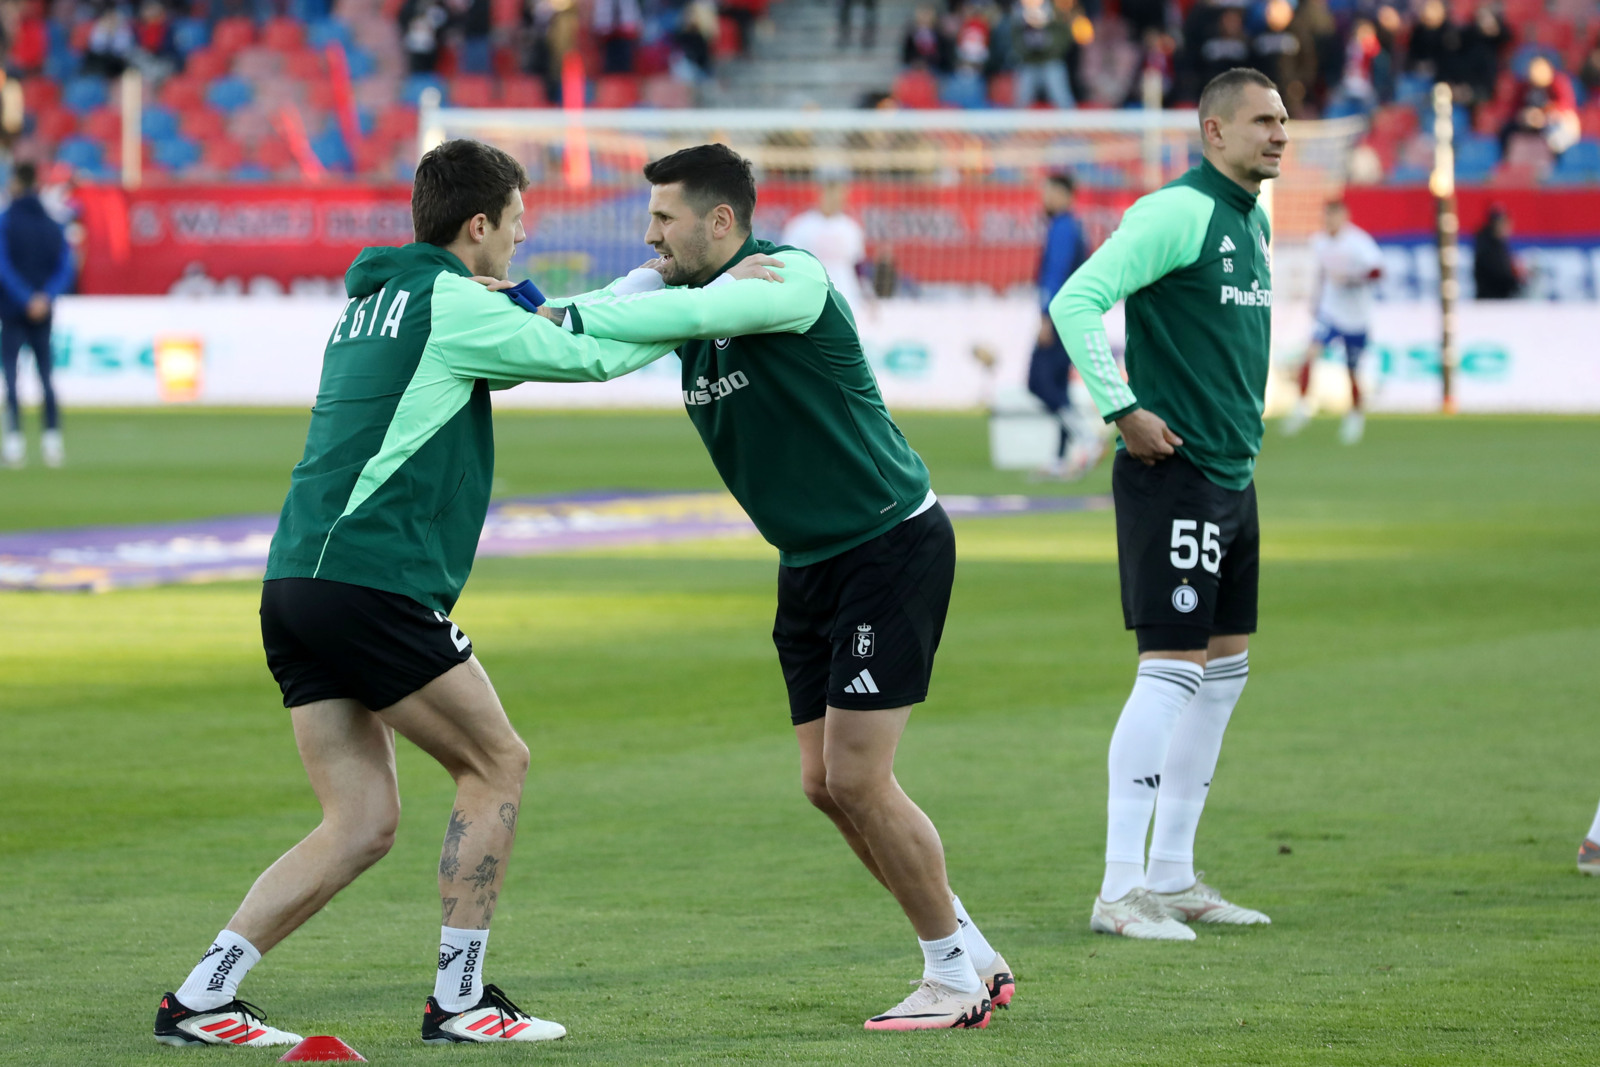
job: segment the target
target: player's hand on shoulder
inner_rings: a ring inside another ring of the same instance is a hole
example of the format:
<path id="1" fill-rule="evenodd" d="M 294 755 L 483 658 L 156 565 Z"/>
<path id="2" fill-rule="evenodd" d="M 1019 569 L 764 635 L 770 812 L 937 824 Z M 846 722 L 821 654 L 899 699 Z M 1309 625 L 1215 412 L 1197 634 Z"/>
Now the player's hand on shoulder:
<path id="1" fill-rule="evenodd" d="M 1164 420 L 1146 409 L 1136 409 L 1115 420 L 1122 435 L 1127 453 L 1149 466 L 1175 455 L 1175 448 L 1183 444 L 1182 439 L 1168 427 Z"/>
<path id="2" fill-rule="evenodd" d="M 754 254 L 742 260 L 727 272 L 728 276 L 737 280 L 758 279 L 782 283 L 785 279 L 770 268 L 780 268 L 785 265 L 783 260 L 762 254 Z"/>
<path id="3" fill-rule="evenodd" d="M 486 276 L 472 276 L 470 280 L 483 286 L 492 293 L 515 287 L 515 283 L 505 279 L 498 279 Z"/>

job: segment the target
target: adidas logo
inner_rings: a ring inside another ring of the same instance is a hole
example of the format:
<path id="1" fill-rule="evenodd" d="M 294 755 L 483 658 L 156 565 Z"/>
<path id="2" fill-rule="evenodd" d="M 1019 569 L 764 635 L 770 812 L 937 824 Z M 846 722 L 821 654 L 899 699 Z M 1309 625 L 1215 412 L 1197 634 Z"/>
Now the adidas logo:
<path id="1" fill-rule="evenodd" d="M 1231 236 L 1225 235 L 1219 249 L 1219 253 L 1228 253 L 1236 250 L 1236 244 L 1232 241 Z"/>
<path id="2" fill-rule="evenodd" d="M 1133 780 L 1135 784 L 1141 784 L 1151 788 L 1159 788 L 1161 777 L 1159 773 L 1153 776 L 1148 776 L 1141 778 L 1136 778 Z"/>
<path id="3" fill-rule="evenodd" d="M 868 670 L 863 670 L 853 680 L 850 685 L 845 688 L 844 692 L 859 695 L 876 694 L 880 691 Z"/>
<path id="4" fill-rule="evenodd" d="M 959 958 L 963 955 L 963 949 L 958 946 L 952 948 L 948 954 L 942 958 L 946 962 Z"/>

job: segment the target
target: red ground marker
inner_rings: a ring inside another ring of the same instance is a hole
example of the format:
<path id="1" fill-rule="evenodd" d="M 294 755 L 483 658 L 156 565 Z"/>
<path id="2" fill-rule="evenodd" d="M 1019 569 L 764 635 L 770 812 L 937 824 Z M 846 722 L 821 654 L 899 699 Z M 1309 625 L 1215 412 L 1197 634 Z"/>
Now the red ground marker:
<path id="1" fill-rule="evenodd" d="M 338 1038 L 333 1036 L 312 1036 L 304 1039 L 281 1057 L 279 1062 L 310 1061 L 352 1061 L 367 1062 L 365 1058 Z"/>

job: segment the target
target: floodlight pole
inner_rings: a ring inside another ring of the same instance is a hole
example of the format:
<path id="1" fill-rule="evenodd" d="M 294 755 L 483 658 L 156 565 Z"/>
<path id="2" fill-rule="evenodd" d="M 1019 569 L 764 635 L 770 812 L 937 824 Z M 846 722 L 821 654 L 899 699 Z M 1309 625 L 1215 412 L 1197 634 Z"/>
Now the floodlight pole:
<path id="1" fill-rule="evenodd" d="M 1449 414 L 1455 413 L 1454 372 L 1457 360 L 1456 345 L 1456 304 L 1459 293 L 1457 271 L 1459 256 L 1459 224 L 1455 191 L 1455 169 L 1453 147 L 1453 95 L 1449 84 L 1439 82 L 1433 89 L 1435 143 L 1435 159 L 1429 185 L 1435 201 L 1439 266 L 1440 330 L 1440 366 L 1442 393 L 1442 411 Z"/>

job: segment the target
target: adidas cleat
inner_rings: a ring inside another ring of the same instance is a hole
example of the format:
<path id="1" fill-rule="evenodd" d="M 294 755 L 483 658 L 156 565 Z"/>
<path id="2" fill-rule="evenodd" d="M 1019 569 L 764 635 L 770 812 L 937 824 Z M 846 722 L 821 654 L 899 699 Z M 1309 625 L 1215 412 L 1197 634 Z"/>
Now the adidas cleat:
<path id="1" fill-rule="evenodd" d="M 916 991 L 890 1011 L 867 1020 L 864 1025 L 865 1030 L 898 1031 L 961 1028 L 987 1028 L 991 1014 L 991 1000 L 986 990 L 973 993 L 958 992 L 930 979 L 924 979 L 918 983 Z"/>
<path id="2" fill-rule="evenodd" d="M 980 980 L 985 986 L 992 1003 L 992 1007 L 998 1009 L 1006 1009 L 1014 996 L 1015 980 L 1004 958 L 997 953 L 988 968 L 979 971 Z"/>
<path id="3" fill-rule="evenodd" d="M 1585 838 L 1580 847 L 1577 858 L 1577 868 L 1583 874 L 1600 876 L 1600 843 Z"/>
<path id="4" fill-rule="evenodd" d="M 154 1035 L 157 1041 L 174 1046 L 211 1045 L 235 1045 L 253 1047 L 295 1045 L 302 1041 L 301 1036 L 266 1026 L 263 1013 L 255 1006 L 237 999 L 213 1009 L 197 1010 L 184 1007 L 172 992 L 167 992 L 161 1000 L 154 1026 Z"/>
<path id="5" fill-rule="evenodd" d="M 1090 926 L 1092 931 L 1137 939 L 1191 941 L 1196 939 L 1195 933 L 1182 923 L 1176 920 L 1154 899 L 1154 895 L 1142 888 L 1135 888 L 1114 902 L 1107 902 L 1097 895 L 1092 912 Z"/>
<path id="6" fill-rule="evenodd" d="M 496 1043 L 505 1041 L 524 1042 L 555 1040 L 565 1037 L 568 1031 L 560 1024 L 532 1017 L 513 1004 L 497 986 L 486 984 L 482 998 L 476 1006 L 457 1013 L 445 1012 L 434 997 L 427 997 L 422 1025 L 422 1041 L 431 1044 L 460 1043 Z"/>
<path id="7" fill-rule="evenodd" d="M 1261 912 L 1232 904 L 1226 900 L 1215 889 L 1202 882 L 1202 871 L 1193 886 L 1186 890 L 1174 893 L 1150 893 L 1156 902 L 1174 919 L 1187 923 L 1210 923 L 1232 925 L 1264 925 L 1272 923 L 1270 918 Z"/>

